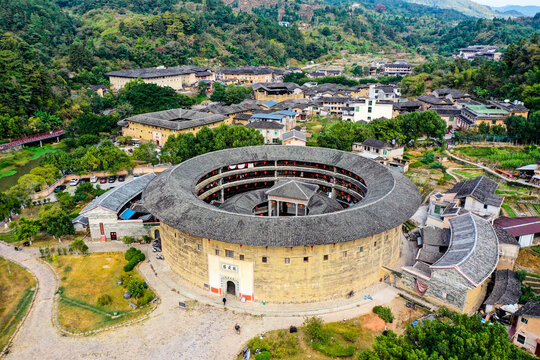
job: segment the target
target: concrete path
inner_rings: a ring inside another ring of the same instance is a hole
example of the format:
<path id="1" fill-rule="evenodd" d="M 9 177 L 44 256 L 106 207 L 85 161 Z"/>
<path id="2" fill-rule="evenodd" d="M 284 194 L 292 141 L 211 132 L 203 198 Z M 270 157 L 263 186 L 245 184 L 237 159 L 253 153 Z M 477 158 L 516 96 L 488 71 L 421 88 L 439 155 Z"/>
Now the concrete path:
<path id="1" fill-rule="evenodd" d="M 459 161 L 464 162 L 468 164 L 476 166 L 500 178 L 506 182 L 510 181 L 519 183 L 525 186 L 534 187 L 532 188 L 540 189 L 540 186 L 536 185 L 526 182 L 521 179 L 511 179 L 496 172 L 490 168 L 483 165 L 466 160 L 454 155 L 447 150 L 446 153 L 448 155 L 452 158 Z"/>
<path id="2" fill-rule="evenodd" d="M 165 262 L 157 260 L 152 256 L 150 261 L 145 261 L 139 268 L 149 284 L 157 293 L 161 299 L 161 305 L 144 321 L 128 326 L 86 337 L 67 337 L 60 334 L 51 321 L 54 295 L 56 288 L 56 281 L 52 270 L 36 258 L 35 250 L 25 249 L 18 253 L 10 246 L 0 243 L 0 256 L 19 262 L 28 268 L 39 279 L 39 288 L 35 303 L 7 355 L 6 359 L 187 359 L 233 359 L 250 338 L 273 329 L 287 328 L 291 325 L 300 325 L 304 320 L 303 316 L 277 315 L 254 316 L 244 313 L 239 313 L 229 308 L 211 306 L 197 302 L 186 310 L 179 308 L 178 301 L 188 299 L 172 286 L 178 287 L 166 272 Z M 325 321 L 336 321 L 361 315 L 370 312 L 373 306 L 391 302 L 397 294 L 396 288 L 381 286 L 377 292 L 372 294 L 374 300 L 332 312 L 321 316 Z M 88 243 L 91 251 L 110 251 L 125 250 L 128 246 L 118 243 Z M 237 335 L 233 329 L 235 323 L 240 324 L 242 329 L 241 335 Z M 305 305 L 295 305 L 300 309 Z"/>

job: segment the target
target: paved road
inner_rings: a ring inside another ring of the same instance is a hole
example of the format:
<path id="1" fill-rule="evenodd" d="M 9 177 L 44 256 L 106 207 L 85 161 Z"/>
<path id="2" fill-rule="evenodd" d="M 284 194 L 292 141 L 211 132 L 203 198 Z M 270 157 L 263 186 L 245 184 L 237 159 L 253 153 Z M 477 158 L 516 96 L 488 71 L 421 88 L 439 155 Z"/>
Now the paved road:
<path id="1" fill-rule="evenodd" d="M 171 288 L 172 284 L 161 278 L 161 274 L 154 275 L 156 260 L 144 262 L 139 268 L 149 284 L 161 298 L 161 304 L 146 320 L 132 325 L 86 337 L 65 337 L 58 332 L 51 321 L 52 315 L 53 298 L 56 288 L 55 278 L 51 269 L 35 258 L 35 252 L 25 248 L 22 252 L 15 252 L 12 247 L 0 243 L 0 256 L 21 263 L 37 276 L 40 287 L 36 298 L 36 302 L 10 350 L 7 359 L 167 359 L 184 359 L 189 360 L 206 359 L 233 359 L 247 341 L 255 335 L 277 328 L 286 328 L 292 325 L 300 325 L 303 321 L 303 317 L 281 316 L 253 316 L 199 303 L 188 310 L 178 308 L 178 300 L 184 298 Z M 375 300 L 353 308 L 322 315 L 324 321 L 335 321 L 360 315 L 369 312 L 374 305 L 390 302 L 396 295 L 396 289 L 385 287 L 374 295 Z M 126 245 L 118 243 L 90 243 L 90 250 L 95 251 L 125 250 Z M 242 335 L 237 335 L 233 329 L 235 322 L 242 325 Z"/>

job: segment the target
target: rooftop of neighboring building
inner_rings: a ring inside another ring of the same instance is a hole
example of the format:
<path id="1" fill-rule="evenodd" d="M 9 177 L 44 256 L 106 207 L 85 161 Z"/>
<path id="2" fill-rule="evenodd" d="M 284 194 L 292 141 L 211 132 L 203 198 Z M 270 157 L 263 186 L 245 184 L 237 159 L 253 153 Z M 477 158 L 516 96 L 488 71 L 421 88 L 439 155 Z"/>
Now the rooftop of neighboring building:
<path id="1" fill-rule="evenodd" d="M 257 83 L 252 86 L 253 91 L 263 90 L 268 91 L 292 91 L 301 87 L 294 83 Z"/>
<path id="2" fill-rule="evenodd" d="M 504 115 L 508 114 L 508 111 L 498 108 L 494 106 L 484 105 L 486 104 L 473 105 L 465 104 L 464 107 L 479 115 Z"/>
<path id="3" fill-rule="evenodd" d="M 484 45 L 472 45 L 464 48 L 461 48 L 458 50 L 463 51 L 483 51 L 496 50 L 497 48 L 496 46 Z"/>
<path id="4" fill-rule="evenodd" d="M 453 188 L 446 193 L 456 193 L 456 198 L 463 198 L 471 196 L 484 204 L 500 207 L 504 199 L 504 197 L 494 194 L 499 184 L 484 176 L 480 176 L 475 179 L 459 182 L 453 186 Z"/>
<path id="5" fill-rule="evenodd" d="M 432 93 L 436 96 L 441 97 L 445 97 L 449 95 L 454 99 L 465 98 L 469 97 L 471 96 L 467 93 L 463 91 L 457 89 L 449 88 L 440 88 L 442 89 L 437 89 L 432 91 Z"/>
<path id="6" fill-rule="evenodd" d="M 508 100 L 504 100 L 506 101 L 490 101 L 490 104 L 500 109 L 510 112 L 528 112 L 529 110 L 530 109 L 526 108 L 522 102 L 516 101 L 512 102 Z"/>
<path id="7" fill-rule="evenodd" d="M 529 301 L 514 314 L 518 316 L 527 317 L 540 318 L 540 301 Z"/>
<path id="8" fill-rule="evenodd" d="M 371 138 L 369 138 L 362 142 L 363 147 L 364 146 L 366 146 L 378 149 L 392 149 L 393 147 L 392 145 L 384 141 L 379 140 Z"/>
<path id="9" fill-rule="evenodd" d="M 212 114 L 207 112 L 181 109 L 174 109 L 137 115 L 125 119 L 119 122 L 119 126 L 125 126 L 130 122 L 140 123 L 142 124 L 164 128 L 177 131 L 191 128 L 199 126 L 203 126 L 223 121 L 227 118 L 226 117 L 218 114 Z"/>
<path id="10" fill-rule="evenodd" d="M 424 94 L 417 97 L 417 100 L 428 104 L 435 105 L 449 105 L 449 106 L 453 105 L 452 101 L 448 99 L 444 98 L 439 98 L 435 96 L 431 95 Z"/>
<path id="11" fill-rule="evenodd" d="M 223 74 L 232 75 L 268 75 L 273 73 L 273 70 L 267 67 L 247 66 L 242 67 L 228 67 L 220 69 L 216 72 Z"/>
<path id="12" fill-rule="evenodd" d="M 171 67 L 169 68 L 163 67 L 136 69 L 113 71 L 106 74 L 108 76 L 118 77 L 133 78 L 139 78 L 144 79 L 160 77 L 183 75 L 187 74 L 200 72 L 209 70 L 207 68 L 192 66 L 180 66 L 178 67 Z"/>
<path id="13" fill-rule="evenodd" d="M 489 277 L 496 267 L 499 257 L 498 244 L 498 240 L 494 230 L 489 222 L 473 214 L 466 214 L 449 220 L 451 235 L 449 248 L 439 260 L 431 266 L 431 270 L 444 268 L 453 269 L 457 269 L 460 274 L 472 285 L 476 287 Z"/>
<path id="14" fill-rule="evenodd" d="M 517 277 L 516 273 L 511 270 L 499 270 L 495 272 L 495 281 L 493 289 L 488 297 L 484 302 L 485 305 L 512 305 L 518 303 L 521 295 L 521 283 Z"/>
<path id="15" fill-rule="evenodd" d="M 499 243 L 519 246 L 519 243 L 514 235 L 507 231 L 503 228 L 499 226 L 494 223 L 493 227 L 494 227 Z"/>
<path id="16" fill-rule="evenodd" d="M 263 129 L 280 130 L 282 129 L 286 126 L 275 121 L 267 120 L 260 120 L 258 121 L 253 121 L 244 126 L 247 128 Z"/>
<path id="17" fill-rule="evenodd" d="M 116 212 L 119 212 L 126 204 L 137 196 L 141 194 L 146 187 L 156 176 L 153 172 L 136 178 L 132 180 L 114 188 L 108 191 L 104 194 L 96 198 L 92 201 L 84 208 L 81 210 L 80 214 L 84 214 L 98 207 L 99 207 Z"/>
<path id="18" fill-rule="evenodd" d="M 511 218 L 506 216 L 502 216 L 494 220 L 494 224 L 502 228 L 514 236 L 517 237 L 525 235 L 540 233 L 540 217 L 536 216 Z"/>
<path id="19" fill-rule="evenodd" d="M 461 109 L 458 108 L 454 106 L 446 106 L 440 107 L 434 106 L 429 109 L 435 111 L 438 115 L 443 116 L 457 116 L 461 113 Z"/>
<path id="20" fill-rule="evenodd" d="M 302 140 L 301 141 L 307 142 L 307 137 L 305 133 L 304 132 L 293 129 L 293 130 L 286 132 L 283 134 L 282 139 L 284 141 L 292 139 Z"/>

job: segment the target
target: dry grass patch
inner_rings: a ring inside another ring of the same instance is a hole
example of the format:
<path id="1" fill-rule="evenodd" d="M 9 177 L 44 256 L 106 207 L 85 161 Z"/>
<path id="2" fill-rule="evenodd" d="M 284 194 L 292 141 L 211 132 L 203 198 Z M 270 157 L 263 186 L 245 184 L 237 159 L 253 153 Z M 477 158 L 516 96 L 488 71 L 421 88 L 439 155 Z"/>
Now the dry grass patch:
<path id="1" fill-rule="evenodd" d="M 72 332 L 83 332 L 111 326 L 137 317 L 147 312 L 152 305 L 148 305 L 134 309 L 130 306 L 129 302 L 136 304 L 137 299 L 124 300 L 123 295 L 126 291 L 124 285 L 118 285 L 125 273 L 122 267 L 127 263 L 123 253 L 97 253 L 84 256 L 80 255 L 59 256 L 53 264 L 61 280 L 59 291 L 58 318 L 60 325 L 65 329 Z M 110 298 L 110 302 L 106 304 L 98 304 L 98 298 L 107 294 Z M 142 279 L 136 269 L 130 272 L 132 278 Z"/>
<path id="2" fill-rule="evenodd" d="M 522 248 L 519 253 L 518 257 L 515 263 L 516 269 L 522 270 L 526 270 L 526 271 L 531 273 L 540 274 L 540 256 L 531 249 L 533 248 Z"/>
<path id="3" fill-rule="evenodd" d="M 28 310 L 35 291 L 35 280 L 31 274 L 19 265 L 2 258 L 0 258 L 0 351 L 4 347 L 22 319 Z"/>

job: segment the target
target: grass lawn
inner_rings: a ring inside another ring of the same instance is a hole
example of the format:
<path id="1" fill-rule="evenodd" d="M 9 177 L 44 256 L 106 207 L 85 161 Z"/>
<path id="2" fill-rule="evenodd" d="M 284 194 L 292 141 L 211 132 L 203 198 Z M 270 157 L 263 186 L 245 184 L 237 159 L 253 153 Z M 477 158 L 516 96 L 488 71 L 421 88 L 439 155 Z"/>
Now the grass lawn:
<path id="1" fill-rule="evenodd" d="M 35 289 L 35 280 L 31 274 L 23 268 L 10 261 L 0 258 L 0 351 L 4 347 L 29 308 Z"/>
<path id="2" fill-rule="evenodd" d="M 316 146 L 316 140 L 318 136 L 321 131 L 325 126 L 328 126 L 341 121 L 337 118 L 328 117 L 314 116 L 309 117 L 307 122 L 303 123 L 299 123 L 299 126 L 306 130 L 307 132 L 311 134 L 311 137 L 308 137 L 308 142 L 314 146 Z"/>
<path id="3" fill-rule="evenodd" d="M 17 241 L 15 235 L 16 234 L 12 231 L 8 231 L 10 232 L 0 232 L 0 241 L 3 241 L 7 243 L 13 243 Z"/>
<path id="4" fill-rule="evenodd" d="M 114 325 L 141 316 L 149 310 L 151 305 L 147 305 L 134 310 L 128 302 L 137 303 L 137 299 L 124 300 L 123 295 L 126 291 L 124 287 L 118 284 L 124 272 L 123 267 L 127 262 L 124 258 L 124 253 L 97 253 L 84 256 L 78 255 L 59 256 L 51 263 L 56 269 L 61 281 L 59 290 L 60 294 L 58 308 L 58 319 L 61 327 L 72 332 L 84 332 Z M 98 298 L 103 295 L 109 295 L 112 301 L 107 305 L 98 305 Z M 129 273 L 134 277 L 143 280 L 138 272 L 135 270 Z"/>
<path id="5" fill-rule="evenodd" d="M 464 155 L 468 158 L 488 164 L 491 167 L 501 168 L 507 170 L 513 170 L 521 166 L 535 163 L 535 161 L 540 160 L 540 151 L 537 149 L 527 153 L 524 148 L 516 147 L 485 147 L 473 146 L 471 147 L 458 147 L 453 150 L 457 155 Z"/>
<path id="6" fill-rule="evenodd" d="M 42 147 L 25 147 L 21 150 L 10 152 L 0 153 L 0 178 L 15 175 L 20 167 L 26 165 L 29 161 L 38 159 L 46 154 L 64 150 L 65 146 L 60 143 L 58 144 L 47 144 Z"/>

